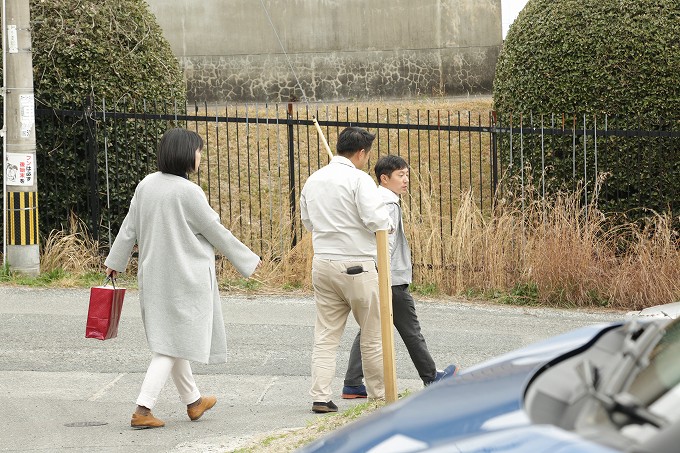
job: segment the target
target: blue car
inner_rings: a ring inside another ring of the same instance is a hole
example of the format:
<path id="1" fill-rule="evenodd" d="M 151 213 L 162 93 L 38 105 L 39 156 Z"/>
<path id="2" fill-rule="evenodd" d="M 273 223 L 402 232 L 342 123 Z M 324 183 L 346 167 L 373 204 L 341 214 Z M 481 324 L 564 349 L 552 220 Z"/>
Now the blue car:
<path id="1" fill-rule="evenodd" d="M 543 341 L 464 370 L 451 378 L 443 380 L 324 437 L 299 450 L 306 453 L 334 452 L 404 453 L 427 452 L 484 453 L 608 453 L 619 452 L 642 453 L 680 453 L 680 319 L 673 319 L 662 308 L 650 315 L 631 316 L 619 322 L 586 327 Z"/>

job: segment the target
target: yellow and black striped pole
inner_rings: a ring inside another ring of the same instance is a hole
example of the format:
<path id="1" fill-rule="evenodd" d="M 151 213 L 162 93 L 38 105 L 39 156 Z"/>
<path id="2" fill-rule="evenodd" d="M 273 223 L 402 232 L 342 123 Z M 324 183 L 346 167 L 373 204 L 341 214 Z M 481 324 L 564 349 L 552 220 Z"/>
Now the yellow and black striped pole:
<path id="1" fill-rule="evenodd" d="M 38 196 L 37 192 L 7 192 L 8 207 L 7 210 L 8 217 L 7 222 L 7 244 L 11 246 L 15 246 L 38 245 Z"/>

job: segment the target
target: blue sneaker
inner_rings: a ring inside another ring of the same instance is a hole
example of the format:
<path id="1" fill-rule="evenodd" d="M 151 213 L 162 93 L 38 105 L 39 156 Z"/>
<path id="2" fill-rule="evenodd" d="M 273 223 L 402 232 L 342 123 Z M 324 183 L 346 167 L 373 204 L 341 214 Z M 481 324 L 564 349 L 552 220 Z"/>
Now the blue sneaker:
<path id="1" fill-rule="evenodd" d="M 342 399 L 346 399 L 367 398 L 367 394 L 366 389 L 364 384 L 357 386 L 344 386 L 342 392 Z"/>
<path id="2" fill-rule="evenodd" d="M 457 373 L 458 367 L 454 364 L 447 366 L 444 370 L 437 370 L 436 375 L 434 380 L 425 384 L 425 386 L 429 385 L 435 382 L 452 377 Z"/>

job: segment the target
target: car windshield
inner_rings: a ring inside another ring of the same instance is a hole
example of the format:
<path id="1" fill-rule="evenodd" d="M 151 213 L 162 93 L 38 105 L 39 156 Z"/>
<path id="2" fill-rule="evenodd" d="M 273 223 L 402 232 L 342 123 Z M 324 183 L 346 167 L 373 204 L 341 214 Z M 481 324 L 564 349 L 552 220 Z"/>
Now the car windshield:
<path id="1" fill-rule="evenodd" d="M 650 406 L 680 384 L 680 347 L 680 317 L 666 326 L 664 335 L 654 348 L 649 357 L 649 364 L 634 380 L 628 391 L 632 395 L 644 406 Z"/>
<path id="2" fill-rule="evenodd" d="M 680 319 L 666 319 L 645 320 L 634 319 L 619 325 L 614 325 L 603 331 L 590 346 L 574 354 L 566 355 L 557 362 L 542 370 L 528 386 L 525 395 L 525 407 L 532 421 L 537 424 L 550 424 L 573 431 L 590 440 L 625 451 L 641 451 L 659 453 L 678 453 L 680 442 L 680 352 Z M 636 445 L 643 449 L 628 450 Z"/>
<path id="3" fill-rule="evenodd" d="M 669 451 L 677 451 L 677 444 L 680 438 L 677 428 L 680 418 L 680 413 L 677 409 L 680 405 L 680 345 L 680 317 L 665 326 L 665 331 L 661 339 L 655 346 L 649 356 L 649 363 L 634 379 L 627 392 L 641 409 L 649 415 L 622 427 L 621 433 L 628 438 L 638 443 L 658 443 L 646 451 L 664 452 Z M 658 417 L 658 423 L 653 423 L 654 417 Z"/>

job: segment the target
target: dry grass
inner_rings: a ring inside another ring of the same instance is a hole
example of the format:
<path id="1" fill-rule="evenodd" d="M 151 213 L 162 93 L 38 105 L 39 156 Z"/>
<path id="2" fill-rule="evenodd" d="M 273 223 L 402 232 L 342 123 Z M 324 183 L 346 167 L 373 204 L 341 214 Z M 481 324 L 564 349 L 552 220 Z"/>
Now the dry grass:
<path id="1" fill-rule="evenodd" d="M 630 228 L 630 235 L 632 239 L 629 250 L 619 261 L 609 280 L 605 274 L 603 279 L 608 296 L 616 303 L 620 301 L 627 301 L 626 308 L 632 304 L 636 308 L 643 308 L 656 301 L 677 301 L 680 297 L 680 255 L 678 237 L 678 232 L 673 230 L 671 226 L 671 218 L 667 215 L 656 215 L 648 219 L 644 228 Z"/>
<path id="2" fill-rule="evenodd" d="M 207 193 L 211 204 L 220 214 L 224 223 L 259 254 L 269 259 L 280 259 L 288 250 L 295 236 L 299 240 L 303 233 L 299 225 L 291 229 L 296 215 L 291 215 L 290 198 L 292 193 L 296 200 L 307 177 L 314 171 L 327 163 L 328 159 L 320 138 L 312 126 L 293 126 L 294 154 L 292 164 L 288 152 L 287 104 L 271 105 L 203 106 L 197 113 L 207 118 L 226 117 L 248 118 L 248 123 L 206 121 L 188 125 L 204 137 L 205 145 L 201 166 L 195 179 Z M 479 203 L 488 211 L 491 207 L 489 135 L 480 133 L 373 128 L 368 128 L 378 136 L 373 146 L 369 168 L 379 156 L 389 153 L 401 155 L 412 164 L 412 175 L 410 208 L 419 212 L 430 199 L 437 202 L 429 207 L 440 217 L 450 216 L 458 209 L 461 193 L 472 188 Z M 292 115 L 294 119 L 309 120 L 350 122 L 354 124 L 371 123 L 395 123 L 435 127 L 439 125 L 470 126 L 489 125 L 490 98 L 424 100 L 413 102 L 370 102 L 346 104 L 293 104 Z M 324 136 L 333 150 L 340 127 L 322 127 Z"/>
<path id="3" fill-rule="evenodd" d="M 469 196 L 458 213 L 451 237 L 430 232 L 424 237 L 417 231 L 412 232 L 411 243 L 421 244 L 430 243 L 433 238 L 443 238 L 444 260 L 441 272 L 422 267 L 416 278 L 437 282 L 447 294 L 463 294 L 472 288 L 483 294 L 511 294 L 532 289 L 528 302 L 561 307 L 600 306 L 621 309 L 640 309 L 648 306 L 676 301 L 680 298 L 680 239 L 677 232 L 672 229 L 670 216 L 657 214 L 648 219 L 643 229 L 636 223 L 614 223 L 595 208 L 595 199 L 587 211 L 581 204 L 581 193 L 556 195 L 552 200 L 536 199 L 525 204 L 524 209 L 514 206 L 498 206 L 490 217 L 484 216 Z M 521 303 L 520 297 L 509 300 Z"/>
<path id="4" fill-rule="evenodd" d="M 40 261 L 41 271 L 47 273 L 57 270 L 75 274 L 100 271 L 101 267 L 101 259 L 99 253 L 99 244 L 91 238 L 87 230 L 87 226 L 82 221 L 72 214 L 69 220 L 69 231 L 52 231 L 42 245 L 42 251 Z"/>
<path id="5" fill-rule="evenodd" d="M 440 219 L 426 208 L 424 216 L 414 216 L 413 212 L 405 208 L 405 224 L 414 255 L 419 260 L 414 267 L 414 280 L 417 285 L 432 285 L 441 293 L 452 295 L 476 294 L 487 298 L 501 296 L 514 303 L 526 302 L 565 307 L 607 307 L 621 309 L 639 309 L 680 299 L 680 240 L 669 215 L 654 214 L 643 223 L 615 223 L 591 206 L 587 212 L 580 204 L 580 194 L 559 195 L 551 200 L 535 200 L 526 202 L 523 209 L 501 202 L 491 215 L 484 215 L 468 192 L 452 224 L 442 229 Z M 305 234 L 297 245 L 277 259 L 265 259 L 254 279 L 242 279 L 228 262 L 220 262 L 218 273 L 222 288 L 226 290 L 274 292 L 311 291 L 311 235 Z M 69 231 L 51 233 L 42 247 L 41 268 L 44 273 L 62 271 L 73 278 L 63 278 L 58 284 L 70 286 L 77 284 L 77 275 L 103 271 L 97 243 L 88 237 L 83 223 L 72 217 Z M 135 273 L 134 259 L 127 273 Z"/>
<path id="6" fill-rule="evenodd" d="M 563 307 L 603 307 L 632 310 L 680 300 L 680 241 L 677 231 L 672 230 L 670 216 L 658 214 L 650 217 L 642 227 L 636 223 L 614 223 L 591 205 L 587 211 L 581 204 L 581 193 L 561 194 L 550 200 L 539 199 L 525 200 L 524 208 L 501 202 L 490 215 L 485 215 L 469 193 L 462 197 L 462 203 L 452 224 L 442 226 L 441 220 L 429 207 L 433 202 L 429 199 L 424 201 L 424 215 L 414 215 L 413 211 L 404 210 L 405 226 L 415 259 L 414 280 L 417 286 L 432 285 L 441 293 L 449 295 L 473 294 L 486 298 L 498 297 L 512 303 L 527 303 Z M 305 234 L 299 244 L 277 261 L 265 261 L 257 276 L 262 291 L 300 290 L 311 292 L 311 235 Z M 238 279 L 230 265 L 225 267 L 220 275 L 226 285 Z"/>

